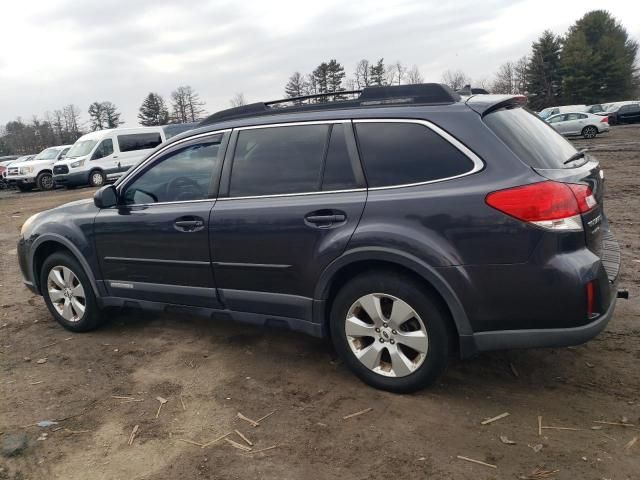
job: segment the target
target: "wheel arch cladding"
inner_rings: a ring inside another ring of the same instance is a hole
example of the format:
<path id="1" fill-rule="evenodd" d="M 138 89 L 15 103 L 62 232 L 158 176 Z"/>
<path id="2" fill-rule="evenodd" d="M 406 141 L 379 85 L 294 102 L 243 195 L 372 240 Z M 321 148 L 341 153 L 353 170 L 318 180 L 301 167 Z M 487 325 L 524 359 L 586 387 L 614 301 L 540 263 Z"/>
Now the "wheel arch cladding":
<path id="1" fill-rule="evenodd" d="M 440 300 L 450 315 L 457 337 L 469 336 L 473 333 L 467 316 L 457 295 L 437 271 L 420 260 L 402 252 L 398 252 L 387 249 L 376 248 L 374 249 L 360 249 L 346 253 L 329 265 L 322 274 L 316 286 L 314 298 L 325 301 L 324 309 L 321 319 L 324 325 L 328 325 L 328 316 L 331 306 L 331 301 L 340 287 L 355 275 L 365 271 L 383 269 L 390 269 L 411 276 L 433 292 L 436 298 Z"/>
<path id="2" fill-rule="evenodd" d="M 33 276 L 34 284 L 40 293 L 42 294 L 40 282 L 40 275 L 41 269 L 46 259 L 55 252 L 63 252 L 72 256 L 80 265 L 89 279 L 93 291 L 97 298 L 100 296 L 93 273 L 85 259 L 76 247 L 63 237 L 51 234 L 39 237 L 32 247 L 31 267 Z"/>

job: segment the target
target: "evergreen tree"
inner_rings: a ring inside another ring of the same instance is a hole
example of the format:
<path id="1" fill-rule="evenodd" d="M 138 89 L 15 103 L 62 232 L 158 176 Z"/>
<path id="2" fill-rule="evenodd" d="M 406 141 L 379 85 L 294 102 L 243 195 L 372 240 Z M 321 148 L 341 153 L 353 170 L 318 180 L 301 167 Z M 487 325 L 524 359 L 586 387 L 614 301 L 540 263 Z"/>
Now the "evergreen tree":
<path id="1" fill-rule="evenodd" d="M 549 30 L 545 30 L 538 40 L 532 44 L 532 50 L 527 67 L 527 89 L 529 97 L 529 104 L 533 109 L 540 110 L 549 106 L 557 105 L 560 103 L 561 91 L 561 67 L 560 63 L 561 39 L 557 37 Z"/>
<path id="2" fill-rule="evenodd" d="M 334 59 L 331 59 L 327 66 L 327 90 L 329 93 L 333 92 L 337 92 L 344 91 L 343 82 L 346 75 L 344 68 L 341 64 Z M 333 98 L 337 98 L 341 96 L 337 96 Z"/>
<path id="3" fill-rule="evenodd" d="M 563 79 L 562 86 L 565 100 L 569 103 L 601 103 L 631 97 L 635 87 L 637 70 L 634 65 L 639 44 L 630 38 L 624 28 L 605 10 L 596 10 L 586 14 L 569 29 L 560 57 L 563 71 Z"/>
<path id="4" fill-rule="evenodd" d="M 155 126 L 168 124 L 169 114 L 163 98 L 162 96 L 156 93 L 150 92 L 143 102 L 139 110 L 138 118 L 142 126 Z"/>
<path id="5" fill-rule="evenodd" d="M 104 116 L 103 103 L 95 101 L 91 104 L 88 109 L 90 128 L 93 131 L 101 130 L 105 128 L 104 123 Z"/>
<path id="6" fill-rule="evenodd" d="M 327 62 L 322 62 L 312 73 L 313 78 L 316 91 L 317 94 L 324 94 L 328 93 L 329 75 L 329 68 Z M 317 101 L 324 102 L 328 101 L 327 97 L 322 97 Z"/>
<path id="7" fill-rule="evenodd" d="M 117 111 L 116 105 L 109 101 L 106 101 L 102 103 L 103 116 L 106 128 L 116 128 L 125 122 L 120 120 L 121 113 Z"/>
<path id="8" fill-rule="evenodd" d="M 370 66 L 369 77 L 370 85 L 378 86 L 382 86 L 387 85 L 387 72 L 386 68 L 384 64 L 384 59 L 380 58 L 376 64 Z"/>

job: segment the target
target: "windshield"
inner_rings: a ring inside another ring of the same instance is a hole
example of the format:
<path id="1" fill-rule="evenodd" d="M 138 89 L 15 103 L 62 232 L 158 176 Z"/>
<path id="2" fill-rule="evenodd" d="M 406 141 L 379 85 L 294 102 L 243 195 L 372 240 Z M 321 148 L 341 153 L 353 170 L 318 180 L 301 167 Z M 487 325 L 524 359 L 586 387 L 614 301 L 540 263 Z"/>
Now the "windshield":
<path id="1" fill-rule="evenodd" d="M 97 140 L 86 140 L 84 141 L 77 141 L 71 148 L 67 153 L 66 158 L 74 158 L 87 155 L 92 151 L 93 147 L 97 144 Z"/>
<path id="2" fill-rule="evenodd" d="M 35 160 L 51 160 L 56 158 L 59 152 L 59 149 L 55 148 L 49 148 L 39 153 L 34 159 Z"/>
<path id="3" fill-rule="evenodd" d="M 564 166 L 564 162 L 577 152 L 573 145 L 558 133 L 543 120 L 522 108 L 511 108 L 498 110 L 486 116 L 484 120 L 492 130 L 522 161 L 534 168 L 549 169 L 558 169 L 575 167 L 587 161 L 581 158 Z"/>

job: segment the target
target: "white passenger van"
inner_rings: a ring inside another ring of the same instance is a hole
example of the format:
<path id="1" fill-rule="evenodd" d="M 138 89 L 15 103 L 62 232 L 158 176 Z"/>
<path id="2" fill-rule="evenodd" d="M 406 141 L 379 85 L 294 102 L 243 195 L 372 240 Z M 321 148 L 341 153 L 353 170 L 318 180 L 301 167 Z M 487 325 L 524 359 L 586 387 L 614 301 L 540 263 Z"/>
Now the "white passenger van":
<path id="1" fill-rule="evenodd" d="M 194 128 L 198 123 L 187 123 L 153 127 L 121 128 L 95 131 L 82 136 L 76 141 L 68 152 L 64 160 L 56 162 L 53 167 L 53 177 L 56 184 L 72 187 L 83 185 L 102 186 L 106 181 L 118 178 L 144 158 L 159 145 L 175 135 Z"/>

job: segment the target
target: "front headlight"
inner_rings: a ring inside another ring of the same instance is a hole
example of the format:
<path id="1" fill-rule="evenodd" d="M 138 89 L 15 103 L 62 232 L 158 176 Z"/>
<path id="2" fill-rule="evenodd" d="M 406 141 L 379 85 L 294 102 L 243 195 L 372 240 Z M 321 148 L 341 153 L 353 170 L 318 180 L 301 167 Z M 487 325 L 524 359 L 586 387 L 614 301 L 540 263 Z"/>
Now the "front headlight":
<path id="1" fill-rule="evenodd" d="M 72 168 L 77 168 L 83 166 L 85 162 L 85 160 L 84 159 L 71 163 L 70 166 Z"/>
<path id="2" fill-rule="evenodd" d="M 20 174 L 25 175 L 25 174 L 29 174 L 33 171 L 33 167 L 21 167 L 20 170 Z"/>

